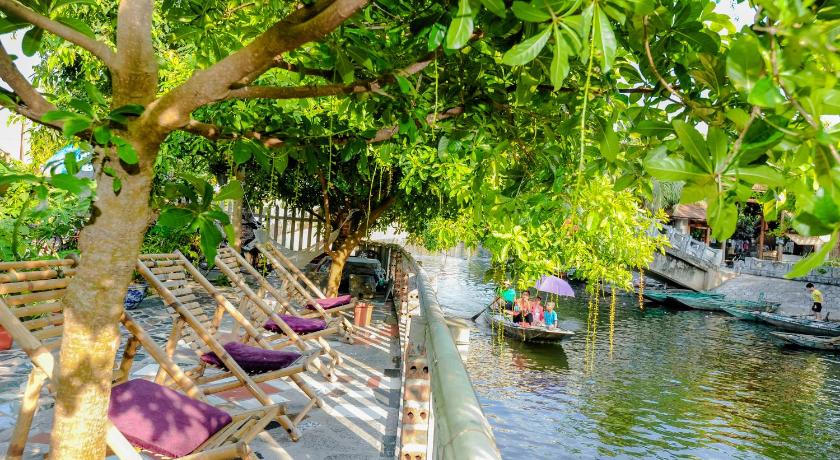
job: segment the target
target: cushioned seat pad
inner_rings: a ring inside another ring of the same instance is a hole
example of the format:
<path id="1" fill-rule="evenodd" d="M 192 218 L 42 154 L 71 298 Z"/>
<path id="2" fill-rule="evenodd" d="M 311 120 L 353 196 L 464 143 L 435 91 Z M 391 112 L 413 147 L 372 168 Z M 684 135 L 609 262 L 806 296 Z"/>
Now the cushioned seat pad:
<path id="1" fill-rule="evenodd" d="M 341 295 L 341 296 L 322 299 L 316 299 L 316 301 L 322 308 L 326 310 L 349 304 L 352 299 L 352 295 Z M 315 309 L 313 305 L 308 305 L 307 308 L 313 310 Z"/>
<path id="2" fill-rule="evenodd" d="M 193 399 L 173 390 L 146 380 L 134 379 L 114 387 L 111 392 L 108 416 L 117 429 L 134 445 L 154 453 L 170 457 L 181 457 L 191 453 L 213 435 L 232 421 L 232 417 L 227 413 L 201 401 Z"/>
<path id="3" fill-rule="evenodd" d="M 326 321 L 320 319 L 310 318 L 303 318 L 290 315 L 279 315 L 282 320 L 297 334 L 305 334 L 320 331 L 326 329 L 327 326 Z M 277 333 L 283 333 L 282 329 L 273 320 L 269 320 L 262 326 L 267 330 Z"/>
<path id="4" fill-rule="evenodd" d="M 250 374 L 257 374 L 282 369 L 287 367 L 297 360 L 301 355 L 300 353 L 274 350 L 269 350 L 244 344 L 240 342 L 231 342 L 223 346 L 228 353 L 239 365 L 244 370 Z M 226 369 L 225 365 L 215 352 L 211 352 L 201 356 L 202 361 L 209 364 L 217 367 Z"/>

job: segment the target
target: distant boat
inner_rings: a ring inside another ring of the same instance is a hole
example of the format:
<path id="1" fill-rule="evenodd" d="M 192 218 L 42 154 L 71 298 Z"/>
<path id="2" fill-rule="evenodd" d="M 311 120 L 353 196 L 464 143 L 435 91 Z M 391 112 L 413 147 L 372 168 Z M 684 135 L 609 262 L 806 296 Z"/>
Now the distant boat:
<path id="1" fill-rule="evenodd" d="M 742 320 L 749 321 L 758 322 L 762 321 L 757 317 L 757 312 L 744 309 L 733 306 L 721 306 L 722 310 L 735 317 Z"/>
<path id="2" fill-rule="evenodd" d="M 766 312 L 759 312 L 755 314 L 757 318 L 767 323 L 789 331 L 805 334 L 810 334 L 820 336 L 840 336 L 840 322 L 834 321 L 818 321 L 806 318 L 797 318 Z"/>
<path id="3" fill-rule="evenodd" d="M 781 304 L 762 301 L 736 300 L 731 300 L 719 297 L 685 296 L 674 296 L 674 302 L 678 303 L 679 305 L 694 309 L 710 311 L 723 311 L 723 307 L 734 307 L 742 310 L 755 311 L 766 311 L 775 312 Z"/>
<path id="4" fill-rule="evenodd" d="M 506 336 L 526 342 L 533 342 L 552 343 L 559 342 L 574 335 L 575 332 L 561 329 L 548 329 L 544 327 L 529 326 L 525 327 L 519 325 L 499 314 L 488 314 L 488 320 L 493 327 L 501 327 Z"/>
<path id="5" fill-rule="evenodd" d="M 781 332 L 772 332 L 771 334 L 777 343 L 783 346 L 792 346 L 815 349 L 833 351 L 840 351 L 840 340 L 837 340 L 837 337 L 787 333 Z"/>
<path id="6" fill-rule="evenodd" d="M 698 302 L 713 299 L 722 299 L 726 296 L 724 294 L 706 291 L 700 292 L 678 289 L 672 290 L 647 290 L 643 291 L 643 297 L 651 301 L 668 306 L 695 308 L 686 304 L 686 302 Z"/>

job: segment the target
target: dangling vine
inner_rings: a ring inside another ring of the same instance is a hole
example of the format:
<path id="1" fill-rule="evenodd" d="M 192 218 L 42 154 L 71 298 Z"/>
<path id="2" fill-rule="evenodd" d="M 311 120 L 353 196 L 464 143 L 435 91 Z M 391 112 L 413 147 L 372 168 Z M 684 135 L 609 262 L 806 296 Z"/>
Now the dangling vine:
<path id="1" fill-rule="evenodd" d="M 613 285 L 611 288 L 610 314 L 609 325 L 609 336 L 610 358 L 613 358 L 614 340 L 615 319 L 616 305 L 616 290 Z"/>
<path id="2" fill-rule="evenodd" d="M 645 285 L 644 270 L 639 266 L 639 274 L 638 297 L 638 302 L 640 310 L 644 310 L 644 293 Z"/>

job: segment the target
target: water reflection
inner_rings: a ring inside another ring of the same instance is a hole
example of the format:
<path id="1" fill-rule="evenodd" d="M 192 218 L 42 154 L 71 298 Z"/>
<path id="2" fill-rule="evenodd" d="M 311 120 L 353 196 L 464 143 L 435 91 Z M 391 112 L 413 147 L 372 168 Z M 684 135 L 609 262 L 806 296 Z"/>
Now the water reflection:
<path id="1" fill-rule="evenodd" d="M 563 326 L 580 332 L 561 346 L 524 344 L 516 340 L 498 337 L 483 321 L 476 326 L 466 363 L 505 458 L 781 458 L 840 459 L 840 355 L 776 348 L 768 339 L 769 328 L 718 314 L 650 308 L 640 311 L 633 297 L 618 297 L 612 355 L 609 344 L 609 301 L 601 303 L 597 336 L 592 346 L 592 363 L 586 363 L 587 299 L 582 291 L 577 298 L 559 302 L 557 311 Z M 456 315 L 470 316 L 493 299 L 493 288 L 482 282 L 486 261 L 424 258 L 424 265 L 437 280 L 439 302 Z"/>

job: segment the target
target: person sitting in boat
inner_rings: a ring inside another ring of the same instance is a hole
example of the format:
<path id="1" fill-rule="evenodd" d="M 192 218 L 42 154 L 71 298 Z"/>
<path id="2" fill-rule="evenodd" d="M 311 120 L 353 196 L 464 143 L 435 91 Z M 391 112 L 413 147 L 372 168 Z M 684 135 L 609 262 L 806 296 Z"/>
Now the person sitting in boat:
<path id="1" fill-rule="evenodd" d="M 547 329 L 554 329 L 558 324 L 556 312 L 554 310 L 555 306 L 555 302 L 549 301 L 546 305 L 546 310 L 543 315 L 543 323 Z"/>
<path id="2" fill-rule="evenodd" d="M 527 290 L 522 293 L 520 298 L 516 300 L 512 317 L 513 322 L 516 323 L 530 322 L 532 318 L 530 313 L 531 307 L 530 293 Z"/>
<path id="3" fill-rule="evenodd" d="M 822 292 L 816 289 L 813 283 L 806 283 L 806 289 L 810 292 L 811 298 L 813 303 L 811 309 L 814 314 L 815 320 L 820 321 L 822 318 L 821 312 L 822 308 L 823 296 Z"/>
<path id="4" fill-rule="evenodd" d="M 509 280 L 505 280 L 501 289 L 500 288 L 499 296 L 504 303 L 504 308 L 507 310 L 513 310 L 516 297 L 516 291 Z"/>
<path id="5" fill-rule="evenodd" d="M 535 325 L 541 325 L 543 320 L 543 312 L 544 310 L 542 304 L 542 300 L 541 296 L 537 296 L 534 302 L 532 302 L 531 311 L 532 319 L 531 323 Z"/>

